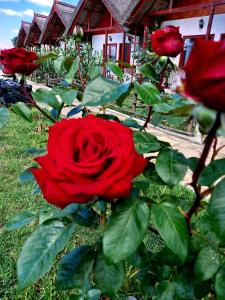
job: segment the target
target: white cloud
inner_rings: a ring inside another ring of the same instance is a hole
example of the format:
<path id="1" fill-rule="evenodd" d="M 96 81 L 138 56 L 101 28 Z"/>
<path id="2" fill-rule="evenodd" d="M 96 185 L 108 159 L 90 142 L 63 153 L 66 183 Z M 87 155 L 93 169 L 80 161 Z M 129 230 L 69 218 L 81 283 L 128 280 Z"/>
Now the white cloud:
<path id="1" fill-rule="evenodd" d="M 6 42 L 0 41 L 0 49 L 6 49 L 14 47 L 13 46 L 11 42 Z"/>
<path id="2" fill-rule="evenodd" d="M 42 11 L 41 14 L 47 16 L 50 14 L 46 11 Z"/>
<path id="3" fill-rule="evenodd" d="M 4 14 L 10 16 L 17 16 L 21 17 L 28 16 L 33 17 L 34 13 L 35 12 L 31 9 L 27 9 L 23 11 L 18 11 L 10 9 L 8 9 L 0 8 L 0 14 Z"/>
<path id="4" fill-rule="evenodd" d="M 53 4 L 53 0 L 27 0 L 25 1 L 33 3 L 40 6 L 42 6 L 51 7 Z"/>
<path id="5" fill-rule="evenodd" d="M 19 29 L 14 29 L 13 28 L 12 33 L 17 34 L 19 33 Z"/>

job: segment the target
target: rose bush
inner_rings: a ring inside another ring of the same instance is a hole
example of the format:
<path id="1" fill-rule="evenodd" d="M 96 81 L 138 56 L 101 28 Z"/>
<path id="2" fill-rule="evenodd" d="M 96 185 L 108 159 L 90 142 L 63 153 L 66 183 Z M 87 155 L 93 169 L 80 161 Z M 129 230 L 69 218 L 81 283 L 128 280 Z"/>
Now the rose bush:
<path id="1" fill-rule="evenodd" d="M 184 46 L 184 42 L 182 37 L 179 31 L 179 27 L 172 26 L 168 26 L 163 29 L 159 29 L 153 32 L 151 36 L 151 39 L 152 47 L 156 54 L 160 56 L 166 56 L 175 57 L 183 51 Z"/>
<path id="2" fill-rule="evenodd" d="M 75 202 L 85 203 L 92 199 L 96 195 L 104 197 L 111 200 L 114 198 L 125 197 L 130 194 L 132 186 L 132 179 L 143 171 L 148 161 L 137 153 L 135 149 L 131 130 L 118 122 L 105 120 L 94 116 L 90 115 L 82 119 L 77 119 L 63 120 L 49 129 L 48 154 L 35 159 L 40 164 L 41 168 L 32 168 L 31 170 L 43 192 L 44 196 L 47 201 L 60 207 L 64 207 L 69 204 Z"/>
<path id="3" fill-rule="evenodd" d="M 194 46 L 187 63 L 185 67 L 186 74 L 186 78 L 184 82 L 184 86 L 186 94 L 210 108 L 221 111 L 225 112 L 225 96 L 224 98 L 225 90 L 225 54 L 224 56 L 225 48 L 225 41 L 216 42 L 208 40 L 197 39 Z"/>
<path id="4" fill-rule="evenodd" d="M 38 68 L 38 64 L 36 64 L 33 62 L 39 58 L 35 52 L 28 51 L 23 48 L 13 48 L 11 49 L 1 50 L 0 55 L 0 62 L 3 66 L 3 73 L 8 74 L 13 74 L 17 73 L 25 75 L 30 75 Z"/>

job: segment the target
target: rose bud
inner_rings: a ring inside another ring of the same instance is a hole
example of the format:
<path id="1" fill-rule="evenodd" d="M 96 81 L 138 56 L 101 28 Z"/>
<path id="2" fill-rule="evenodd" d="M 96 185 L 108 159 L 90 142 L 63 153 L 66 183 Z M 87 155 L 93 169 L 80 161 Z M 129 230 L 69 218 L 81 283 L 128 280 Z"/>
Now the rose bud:
<path id="1" fill-rule="evenodd" d="M 202 103 L 206 106 L 212 109 L 225 112 L 225 41 L 216 42 L 208 40 L 197 39 L 194 45 L 186 65 L 185 68 L 186 75 L 184 81 L 184 88 L 186 95 L 191 97 L 198 102 Z"/>
<path id="2" fill-rule="evenodd" d="M 168 26 L 163 29 L 159 29 L 153 32 L 151 36 L 151 42 L 154 52 L 160 56 L 164 56 L 175 57 L 183 51 L 184 47 L 184 41 L 179 31 L 179 27 L 169 26 Z"/>
<path id="3" fill-rule="evenodd" d="M 46 155 L 36 158 L 40 168 L 31 168 L 31 171 L 36 179 L 41 189 L 46 200 L 50 203 L 62 208 L 71 203 L 85 203 L 92 200 L 96 196 L 100 196 L 110 201 L 119 198 L 129 196 L 131 191 L 133 178 L 141 173 L 147 164 L 147 160 L 136 152 L 131 129 L 115 121 L 104 120 L 89 114 L 87 117 L 79 119 L 70 119 L 61 121 L 49 128 L 48 151 Z"/>
<path id="4" fill-rule="evenodd" d="M 76 38 L 82 39 L 84 35 L 84 33 L 82 27 L 78 25 L 76 25 L 73 31 L 73 36 Z"/>

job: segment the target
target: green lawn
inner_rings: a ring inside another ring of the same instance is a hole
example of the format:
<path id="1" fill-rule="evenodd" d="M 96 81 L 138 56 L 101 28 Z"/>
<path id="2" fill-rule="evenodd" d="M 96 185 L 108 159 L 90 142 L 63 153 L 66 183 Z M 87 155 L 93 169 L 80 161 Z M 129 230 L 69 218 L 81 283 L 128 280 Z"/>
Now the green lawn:
<path id="1" fill-rule="evenodd" d="M 69 299 L 68 292 L 58 292 L 55 286 L 55 270 L 41 279 L 38 283 L 21 293 L 17 292 L 16 265 L 17 258 L 24 242 L 35 227 L 34 225 L 25 227 L 22 229 L 12 232 L 8 232 L 3 229 L 4 224 L 14 215 L 25 210 L 36 210 L 46 204 L 40 194 L 32 195 L 34 188 L 33 184 L 27 184 L 23 185 L 19 182 L 18 177 L 23 170 L 32 165 L 32 156 L 28 154 L 25 150 L 33 147 L 40 148 L 44 148 L 47 140 L 47 127 L 44 128 L 40 126 L 42 122 L 37 115 L 33 123 L 28 123 L 11 113 L 9 123 L 0 132 L 0 212 L 1 216 L 0 221 L 0 299 L 6 300 L 7 299 L 12 300 L 16 299 L 27 300 L 45 300 L 58 299 L 62 300 Z M 149 197 L 162 197 L 169 194 L 173 199 L 178 198 L 185 199 L 189 204 L 193 197 L 193 193 L 185 187 L 178 187 L 170 188 L 161 186 L 160 188 L 156 185 L 150 185 L 148 192 Z M 92 230 L 79 227 L 77 234 L 64 251 L 66 252 L 77 244 L 89 244 L 96 241 L 97 234 Z M 154 251 L 162 247 L 161 239 L 153 236 L 146 237 L 146 244 L 148 248 Z M 138 283 L 127 276 L 123 291 L 129 291 L 132 296 L 133 291 L 138 291 Z"/>

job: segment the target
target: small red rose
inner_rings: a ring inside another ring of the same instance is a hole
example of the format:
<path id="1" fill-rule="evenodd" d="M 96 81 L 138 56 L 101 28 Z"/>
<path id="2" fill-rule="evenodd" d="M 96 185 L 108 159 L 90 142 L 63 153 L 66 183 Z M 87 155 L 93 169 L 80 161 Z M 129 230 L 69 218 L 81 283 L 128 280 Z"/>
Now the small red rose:
<path id="1" fill-rule="evenodd" d="M 39 66 L 33 62 L 38 59 L 37 53 L 28 51 L 23 48 L 13 48 L 11 49 L 1 50 L 0 53 L 0 62 L 3 66 L 3 73 L 8 74 L 13 74 L 17 73 L 25 75 L 31 75 L 38 67 Z"/>
<path id="2" fill-rule="evenodd" d="M 186 77 L 184 81 L 184 85 L 185 93 L 192 98 L 198 102 L 202 103 L 206 106 L 212 109 L 225 112 L 225 41 L 216 42 L 209 40 L 197 39 L 194 45 L 191 53 L 185 67 Z"/>
<path id="3" fill-rule="evenodd" d="M 153 32 L 151 36 L 151 41 L 152 47 L 155 53 L 161 56 L 175 57 L 183 51 L 184 47 L 184 41 L 179 31 L 179 27 L 172 26 L 168 26 L 163 29 L 159 29 Z"/>
<path id="4" fill-rule="evenodd" d="M 36 158 L 41 168 L 31 168 L 31 171 L 35 177 L 41 189 L 46 200 L 50 203 L 62 208 L 71 203 L 85 203 L 92 200 L 94 196 L 100 196 L 104 197 L 108 200 L 112 200 L 116 198 L 129 196 L 132 188 L 132 182 L 133 178 L 141 173 L 147 164 L 147 160 L 136 152 L 134 144 L 132 130 L 118 122 L 105 120 L 89 114 L 86 118 L 63 120 L 50 127 L 47 152 L 47 155 Z"/>

